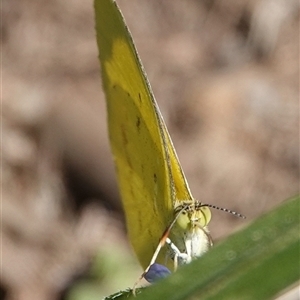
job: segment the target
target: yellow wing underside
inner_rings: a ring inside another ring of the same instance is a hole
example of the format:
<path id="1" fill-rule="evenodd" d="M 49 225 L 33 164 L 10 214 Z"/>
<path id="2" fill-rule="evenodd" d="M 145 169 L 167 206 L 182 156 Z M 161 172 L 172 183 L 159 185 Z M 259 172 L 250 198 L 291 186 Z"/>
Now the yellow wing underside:
<path id="1" fill-rule="evenodd" d="M 97 40 L 99 49 L 103 84 L 106 96 L 110 141 L 117 172 L 118 182 L 126 218 L 128 234 L 133 247 L 142 266 L 147 267 L 162 234 L 174 217 L 174 205 L 176 200 L 188 200 L 192 199 L 188 186 L 166 127 L 160 113 L 129 32 L 125 24 L 122 16 L 115 3 L 110 0 L 95 0 L 96 16 Z M 164 253 L 157 260 L 164 263 Z"/>

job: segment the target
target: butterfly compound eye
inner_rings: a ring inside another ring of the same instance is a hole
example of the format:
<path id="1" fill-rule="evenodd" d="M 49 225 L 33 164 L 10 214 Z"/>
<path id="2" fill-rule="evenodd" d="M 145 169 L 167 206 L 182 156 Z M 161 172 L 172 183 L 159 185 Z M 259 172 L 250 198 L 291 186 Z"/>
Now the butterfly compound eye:
<path id="1" fill-rule="evenodd" d="M 184 211 L 181 211 L 179 215 L 177 220 L 177 224 L 181 229 L 185 230 L 189 227 L 190 223 L 190 219 L 186 210 L 182 210 Z"/>
<path id="2" fill-rule="evenodd" d="M 200 208 L 199 212 L 201 212 L 200 225 L 203 227 L 207 226 L 211 219 L 211 212 L 209 208 L 210 207 L 205 206 Z"/>

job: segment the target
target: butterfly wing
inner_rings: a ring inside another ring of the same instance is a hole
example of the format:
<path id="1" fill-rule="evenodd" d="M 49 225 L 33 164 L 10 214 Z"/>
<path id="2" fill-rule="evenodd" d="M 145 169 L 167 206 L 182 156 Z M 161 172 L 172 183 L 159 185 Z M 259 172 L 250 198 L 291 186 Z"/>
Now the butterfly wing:
<path id="1" fill-rule="evenodd" d="M 174 205 L 183 201 L 193 201 L 193 197 L 192 196 L 185 176 L 180 164 L 174 147 L 166 126 L 164 122 L 163 124 L 163 129 L 165 138 L 167 142 L 165 143 L 167 144 L 170 161 L 170 167 L 175 196 L 175 201 Z"/>
<path id="2" fill-rule="evenodd" d="M 116 167 L 119 186 L 124 209 L 129 237 L 141 265 L 146 269 L 161 236 L 174 217 L 174 206 L 176 202 L 186 200 L 193 200 L 168 132 L 155 100 L 129 31 L 125 24 L 123 17 L 114 1 L 108 0 L 95 0 L 97 39 L 100 57 L 103 84 L 106 96 L 109 132 L 112 151 Z M 158 262 L 164 262 L 164 253 L 161 253 Z"/>
<path id="3" fill-rule="evenodd" d="M 126 218 L 129 237 L 141 265 L 145 268 L 150 260 L 161 236 L 173 214 L 172 186 L 170 173 L 168 151 L 156 103 L 129 32 L 124 23 L 123 17 L 114 2 L 105 0 L 95 1 L 97 38 L 101 63 L 103 84 L 106 95 L 109 132 L 112 151 L 117 171 L 118 182 Z"/>

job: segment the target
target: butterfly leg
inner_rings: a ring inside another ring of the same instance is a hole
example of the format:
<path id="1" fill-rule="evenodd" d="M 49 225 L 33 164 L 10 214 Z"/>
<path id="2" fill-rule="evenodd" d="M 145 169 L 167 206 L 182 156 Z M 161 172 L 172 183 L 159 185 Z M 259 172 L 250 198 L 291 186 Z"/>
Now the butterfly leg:
<path id="1" fill-rule="evenodd" d="M 166 242 L 169 246 L 173 255 L 175 256 L 173 257 L 174 263 L 174 271 L 176 271 L 179 263 L 180 266 L 181 265 L 186 264 L 190 261 L 189 257 L 190 256 L 186 253 L 181 252 L 175 244 L 168 238 L 167 237 Z"/>

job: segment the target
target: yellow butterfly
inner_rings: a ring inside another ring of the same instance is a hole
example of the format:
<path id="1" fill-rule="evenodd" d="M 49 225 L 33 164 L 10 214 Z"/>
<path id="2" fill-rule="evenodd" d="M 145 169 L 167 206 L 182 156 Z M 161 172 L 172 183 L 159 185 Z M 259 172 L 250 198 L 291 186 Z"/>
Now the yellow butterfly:
<path id="1" fill-rule="evenodd" d="M 135 252 L 143 268 L 147 271 L 155 261 L 172 268 L 174 264 L 173 259 L 179 264 L 189 263 L 193 258 L 200 256 L 212 245 L 207 226 L 212 216 L 208 205 L 195 200 L 192 196 L 169 134 L 151 89 L 129 31 L 125 24 L 123 17 L 115 2 L 111 0 L 95 0 L 97 40 L 100 56 L 103 84 L 106 96 L 110 142 L 116 168 L 119 187 L 125 213 L 128 233 Z M 162 246 L 166 243 L 170 244 L 168 248 Z"/>

